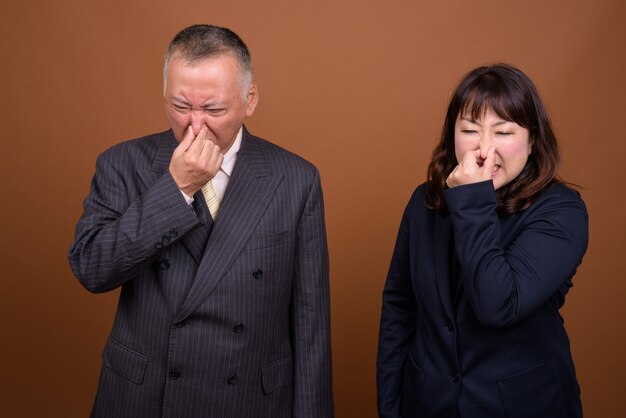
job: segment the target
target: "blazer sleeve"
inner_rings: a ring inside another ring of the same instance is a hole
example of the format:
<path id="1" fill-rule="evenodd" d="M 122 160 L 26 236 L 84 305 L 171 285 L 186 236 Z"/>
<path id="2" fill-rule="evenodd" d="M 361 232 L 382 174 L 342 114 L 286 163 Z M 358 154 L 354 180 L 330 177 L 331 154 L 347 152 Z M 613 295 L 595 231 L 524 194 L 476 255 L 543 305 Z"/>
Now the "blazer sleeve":
<path id="1" fill-rule="evenodd" d="M 99 156 L 96 165 L 96 170 L 89 193 L 84 202 L 84 211 L 76 227 L 75 238 L 68 255 L 70 265 L 75 275 L 86 289 L 92 292 L 104 292 L 114 289 L 135 276 L 145 262 L 173 243 L 200 222 L 184 199 L 169 172 L 164 173 L 151 187 L 139 194 L 128 185 L 136 184 L 136 170 L 132 167 L 116 167 L 105 154 Z"/>
<path id="2" fill-rule="evenodd" d="M 417 314 L 417 307 L 411 282 L 410 259 L 410 242 L 409 238 L 410 222 L 413 212 L 414 202 L 417 198 L 415 193 L 406 208 L 400 225 L 394 250 L 382 296 L 382 307 L 379 336 L 377 359 L 377 402 L 379 417 L 391 418 L 399 416 L 399 411 L 402 371 L 406 359 L 410 343 L 414 340 Z"/>
<path id="3" fill-rule="evenodd" d="M 334 406 L 333 399 L 330 330 L 329 269 L 327 243 L 324 216 L 323 198 L 319 174 L 316 170 L 297 229 L 297 239 L 291 313 L 291 318 L 294 364 L 294 392 L 293 417 L 334 417 Z"/>
<path id="4" fill-rule="evenodd" d="M 461 278 L 469 303 L 480 322 L 488 326 L 499 327 L 510 326 L 521 320 L 552 298 L 564 286 L 568 286 L 587 248 L 588 236 L 588 217 L 584 203 L 574 192 L 561 185 L 551 186 L 530 207 L 520 214 L 521 225 L 517 234 L 505 248 L 501 243 L 501 224 L 496 211 L 497 203 L 491 180 L 457 187 L 444 191 L 453 226 L 457 253 L 461 267 Z"/>

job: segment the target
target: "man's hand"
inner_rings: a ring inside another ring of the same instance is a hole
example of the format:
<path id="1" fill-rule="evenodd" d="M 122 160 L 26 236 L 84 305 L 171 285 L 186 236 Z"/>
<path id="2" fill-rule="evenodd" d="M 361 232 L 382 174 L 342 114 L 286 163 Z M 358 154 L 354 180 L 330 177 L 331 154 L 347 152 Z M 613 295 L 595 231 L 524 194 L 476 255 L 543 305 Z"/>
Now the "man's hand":
<path id="1" fill-rule="evenodd" d="M 223 160 L 223 155 L 219 147 L 212 141 L 208 137 L 208 131 L 206 127 L 202 128 L 196 137 L 190 125 L 187 130 L 183 139 L 173 153 L 169 168 L 171 174 L 178 187 L 188 196 L 193 196 L 199 189 L 216 175 L 220 168 Z"/>
<path id="2" fill-rule="evenodd" d="M 495 147 L 491 146 L 488 150 L 485 159 L 481 158 L 480 150 L 467 152 L 459 163 L 450 174 L 446 181 L 449 188 L 484 181 L 491 179 L 495 166 Z"/>

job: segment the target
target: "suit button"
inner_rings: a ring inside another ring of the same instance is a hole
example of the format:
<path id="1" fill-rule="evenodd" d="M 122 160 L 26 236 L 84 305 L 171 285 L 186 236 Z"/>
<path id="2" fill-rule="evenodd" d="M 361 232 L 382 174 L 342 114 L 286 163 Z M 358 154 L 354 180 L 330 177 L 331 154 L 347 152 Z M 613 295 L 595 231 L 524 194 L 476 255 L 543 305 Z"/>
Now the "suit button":
<path id="1" fill-rule="evenodd" d="M 263 276 L 263 270 L 259 269 L 258 269 L 253 272 L 253 277 L 256 279 L 261 279 Z"/>
<path id="2" fill-rule="evenodd" d="M 169 235 L 163 235 L 161 240 L 164 244 L 168 244 L 169 243 L 171 239 Z"/>
<path id="3" fill-rule="evenodd" d="M 170 266 L 169 260 L 165 258 L 161 259 L 160 259 L 158 263 L 160 269 L 163 270 L 167 270 Z"/>
<path id="4" fill-rule="evenodd" d="M 244 325 L 242 324 L 238 324 L 233 327 L 233 331 L 236 333 L 242 333 L 244 329 Z"/>
<path id="5" fill-rule="evenodd" d="M 157 242 L 154 244 L 155 248 L 160 249 L 162 249 L 164 246 L 163 242 Z"/>
<path id="6" fill-rule="evenodd" d="M 452 323 L 448 322 L 447 321 L 445 328 L 446 326 L 446 328 L 450 333 L 454 332 L 454 327 Z"/>
<path id="7" fill-rule="evenodd" d="M 186 322 L 185 321 L 182 321 L 175 323 L 175 327 L 180 328 L 184 327 L 186 324 Z"/>
<path id="8" fill-rule="evenodd" d="M 171 229 L 168 233 L 168 234 L 170 238 L 174 238 L 178 236 L 178 234 L 176 230 L 175 229 Z"/>
<path id="9" fill-rule="evenodd" d="M 168 375 L 170 379 L 175 380 L 179 378 L 181 374 L 180 373 L 178 370 L 173 369 L 169 371 Z"/>
<path id="10" fill-rule="evenodd" d="M 454 383 L 458 383 L 460 381 L 460 377 L 458 373 L 453 375 L 452 374 L 451 378 Z"/>
<path id="11" fill-rule="evenodd" d="M 227 382 L 229 385 L 233 385 L 237 383 L 238 382 L 238 378 L 237 375 L 230 375 L 232 376 L 228 377 Z"/>

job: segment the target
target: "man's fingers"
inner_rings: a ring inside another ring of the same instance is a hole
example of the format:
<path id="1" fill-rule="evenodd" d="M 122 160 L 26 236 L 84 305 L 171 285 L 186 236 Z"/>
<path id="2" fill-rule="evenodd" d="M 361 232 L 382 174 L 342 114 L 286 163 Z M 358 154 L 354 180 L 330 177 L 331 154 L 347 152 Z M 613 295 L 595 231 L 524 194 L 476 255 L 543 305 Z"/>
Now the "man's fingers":
<path id="1" fill-rule="evenodd" d="M 207 134 L 206 128 L 203 127 L 195 138 L 195 139 L 187 151 L 195 156 L 200 157 L 207 142 L 206 138 Z"/>
<path id="2" fill-rule="evenodd" d="M 208 159 L 211 154 L 215 152 L 220 153 L 220 149 L 214 142 L 209 139 L 207 134 L 202 135 L 202 137 L 204 145 L 202 151 L 201 158 L 206 159 Z M 198 138 L 200 138 L 200 134 L 199 133 Z"/>
<path id="3" fill-rule="evenodd" d="M 223 157 L 224 157 L 222 153 L 218 151 L 217 153 L 213 154 L 211 160 L 210 165 L 211 169 L 215 169 L 215 175 L 220 169 L 223 161 Z"/>
<path id="4" fill-rule="evenodd" d="M 212 178 L 220 168 L 223 160 L 223 155 L 219 147 L 210 140 L 206 138 L 205 145 L 200 156 L 200 160 L 204 162 L 204 167 L 208 172 L 212 173 Z"/>
<path id="5" fill-rule="evenodd" d="M 186 152 L 193 143 L 194 142 L 195 136 L 191 127 L 190 125 L 185 132 L 184 136 L 182 140 L 178 146 L 176 150 L 180 152 Z"/>
<path id="6" fill-rule="evenodd" d="M 214 142 L 209 139 L 210 132 L 205 125 L 196 135 L 191 127 L 188 127 L 181 142 L 175 151 L 170 164 L 170 171 L 179 188 L 190 196 L 196 192 L 201 186 L 214 177 L 219 170 L 223 161 L 223 155 L 220 149 Z"/>

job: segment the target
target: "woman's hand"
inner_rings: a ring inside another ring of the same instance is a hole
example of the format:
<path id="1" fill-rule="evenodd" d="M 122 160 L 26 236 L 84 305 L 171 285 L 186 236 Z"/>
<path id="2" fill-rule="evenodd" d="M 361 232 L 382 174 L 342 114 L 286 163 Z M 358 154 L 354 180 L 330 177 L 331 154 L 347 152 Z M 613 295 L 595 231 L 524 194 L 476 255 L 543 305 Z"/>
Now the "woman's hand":
<path id="1" fill-rule="evenodd" d="M 480 156 L 482 151 L 478 150 L 467 152 L 459 163 L 450 174 L 446 180 L 448 187 L 451 188 L 462 185 L 481 182 L 491 179 L 495 168 L 495 147 L 491 146 L 488 150 L 484 159 Z"/>

